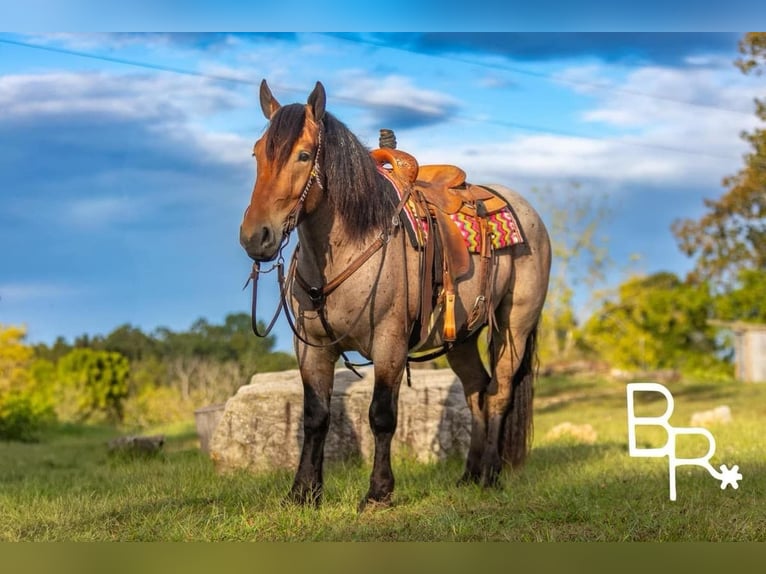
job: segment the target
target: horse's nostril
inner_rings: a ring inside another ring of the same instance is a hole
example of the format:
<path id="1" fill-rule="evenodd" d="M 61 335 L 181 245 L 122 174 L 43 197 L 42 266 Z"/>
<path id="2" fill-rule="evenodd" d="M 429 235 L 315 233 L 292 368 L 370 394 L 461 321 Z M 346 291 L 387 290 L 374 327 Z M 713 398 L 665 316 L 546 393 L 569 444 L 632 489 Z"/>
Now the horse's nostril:
<path id="1" fill-rule="evenodd" d="M 264 226 L 261 232 L 261 245 L 265 245 L 269 244 L 271 239 L 272 235 L 270 228 L 268 226 Z"/>

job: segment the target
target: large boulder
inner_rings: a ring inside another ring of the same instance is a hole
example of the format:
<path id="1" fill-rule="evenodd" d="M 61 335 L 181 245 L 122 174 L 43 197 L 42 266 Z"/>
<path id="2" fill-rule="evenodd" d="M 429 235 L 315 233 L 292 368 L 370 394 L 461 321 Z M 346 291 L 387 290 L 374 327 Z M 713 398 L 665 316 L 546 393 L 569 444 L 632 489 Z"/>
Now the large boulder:
<path id="1" fill-rule="evenodd" d="M 250 384 L 242 387 L 228 400 L 210 441 L 210 455 L 219 471 L 242 469 L 256 471 L 278 468 L 296 468 L 303 438 L 302 420 L 303 390 L 298 370 L 254 375 Z M 460 382 L 451 370 L 421 370 L 412 370 L 412 387 L 402 382 L 399 399 L 398 425 L 392 445 L 392 455 L 412 456 L 421 462 L 441 460 L 451 455 L 465 456 L 470 438 L 470 416 Z M 336 371 L 331 407 L 331 422 L 325 448 L 326 461 L 335 461 L 354 458 L 372 460 L 374 441 L 369 425 L 368 412 L 373 386 L 372 369 L 361 369 L 364 378 L 360 379 L 346 369 Z"/>

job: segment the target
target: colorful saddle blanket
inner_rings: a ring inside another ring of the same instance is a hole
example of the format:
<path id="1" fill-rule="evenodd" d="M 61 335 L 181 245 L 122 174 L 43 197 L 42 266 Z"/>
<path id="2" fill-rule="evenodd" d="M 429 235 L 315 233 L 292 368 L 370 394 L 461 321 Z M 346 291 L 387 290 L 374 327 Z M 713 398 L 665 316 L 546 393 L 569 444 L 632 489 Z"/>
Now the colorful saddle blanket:
<path id="1" fill-rule="evenodd" d="M 486 215 L 486 219 L 493 250 L 509 247 L 516 244 L 523 243 L 524 239 L 512 208 L 506 204 L 500 209 Z M 460 231 L 469 252 L 480 253 L 482 249 L 482 236 L 479 218 L 474 209 L 467 208 L 447 215 Z M 428 237 L 429 229 L 429 219 L 418 215 L 414 201 L 410 200 L 405 205 L 405 218 L 408 223 L 407 227 L 413 246 L 422 250 Z M 381 173 L 387 178 L 396 192 L 399 201 L 403 195 L 396 181 L 386 169 L 380 169 Z"/>
<path id="2" fill-rule="evenodd" d="M 487 216 L 487 221 L 492 247 L 496 250 L 524 242 L 520 231 L 515 217 L 509 206 L 497 212 Z M 476 253 L 481 252 L 481 235 L 479 223 L 477 217 L 466 213 L 459 212 L 449 215 L 453 222 L 460 230 L 469 251 Z"/>

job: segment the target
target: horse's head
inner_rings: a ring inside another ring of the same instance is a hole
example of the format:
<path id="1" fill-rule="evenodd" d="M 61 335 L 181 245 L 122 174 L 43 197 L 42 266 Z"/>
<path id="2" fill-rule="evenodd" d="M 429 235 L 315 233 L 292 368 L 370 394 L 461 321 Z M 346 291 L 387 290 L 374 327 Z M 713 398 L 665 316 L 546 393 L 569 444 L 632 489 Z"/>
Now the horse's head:
<path id="1" fill-rule="evenodd" d="M 240 229 L 240 243 L 251 258 L 256 261 L 268 261 L 276 257 L 285 238 L 295 226 L 303 214 L 312 211 L 316 204 L 322 186 L 318 169 L 321 150 L 322 119 L 324 115 L 326 98 L 324 87 L 318 81 L 305 105 L 297 104 L 281 106 L 273 96 L 264 79 L 260 88 L 260 102 L 264 115 L 271 121 L 264 134 L 255 144 L 253 152 L 257 165 L 257 175 L 249 206 L 246 210 Z"/>

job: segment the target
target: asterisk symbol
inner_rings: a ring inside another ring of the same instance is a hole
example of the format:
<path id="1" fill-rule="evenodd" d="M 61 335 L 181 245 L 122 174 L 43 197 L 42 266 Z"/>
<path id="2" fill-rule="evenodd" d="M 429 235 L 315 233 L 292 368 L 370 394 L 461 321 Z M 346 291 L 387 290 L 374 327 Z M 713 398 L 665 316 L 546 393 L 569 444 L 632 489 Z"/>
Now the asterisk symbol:
<path id="1" fill-rule="evenodd" d="M 742 474 L 738 472 L 739 468 L 738 465 L 734 465 L 731 469 L 728 469 L 726 465 L 720 465 L 721 475 L 721 490 L 725 489 L 730 483 L 734 489 L 738 489 L 738 481 L 743 479 Z"/>

